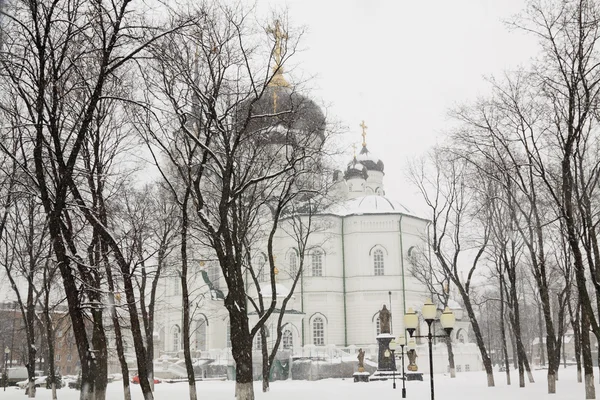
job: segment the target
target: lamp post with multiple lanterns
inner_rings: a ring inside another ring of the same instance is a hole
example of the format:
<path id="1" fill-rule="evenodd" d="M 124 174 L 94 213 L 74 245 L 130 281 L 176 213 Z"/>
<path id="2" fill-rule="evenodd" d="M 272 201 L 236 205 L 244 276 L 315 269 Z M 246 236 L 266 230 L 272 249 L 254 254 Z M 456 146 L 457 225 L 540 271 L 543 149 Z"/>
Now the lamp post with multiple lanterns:
<path id="1" fill-rule="evenodd" d="M 431 299 L 427 299 L 422 308 L 421 313 L 428 326 L 428 334 L 425 336 L 413 335 L 418 325 L 418 314 L 410 307 L 404 317 L 404 322 L 405 328 L 409 333 L 410 337 L 423 338 L 428 338 L 429 356 L 430 377 L 431 393 L 431 400 L 434 400 L 434 386 L 432 345 L 434 337 L 446 338 L 446 335 L 432 335 L 432 325 L 437 316 L 437 307 L 432 303 Z M 440 322 L 447 335 L 449 337 L 453 329 L 455 321 L 455 317 L 452 311 L 447 306 L 440 317 Z"/>
<path id="2" fill-rule="evenodd" d="M 402 398 L 406 398 L 406 390 L 405 383 L 406 379 L 405 375 L 404 348 L 406 344 L 406 339 L 404 335 L 401 335 L 398 339 L 398 345 L 399 345 L 401 349 L 402 375 Z"/>
<path id="3" fill-rule="evenodd" d="M 395 366 L 395 353 L 397 346 L 395 339 L 392 339 L 388 346 L 390 353 L 391 351 L 391 356 L 394 361 L 393 366 L 394 366 L 393 375 L 393 389 L 396 389 L 396 386 L 395 377 L 397 369 Z"/>

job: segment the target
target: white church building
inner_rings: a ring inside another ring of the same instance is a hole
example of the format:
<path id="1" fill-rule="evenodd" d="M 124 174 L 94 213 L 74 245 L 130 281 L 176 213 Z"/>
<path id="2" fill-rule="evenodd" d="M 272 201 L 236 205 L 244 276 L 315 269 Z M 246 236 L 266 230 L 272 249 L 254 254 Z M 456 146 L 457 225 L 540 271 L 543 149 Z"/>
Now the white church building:
<path id="1" fill-rule="evenodd" d="M 293 355 L 310 357 L 321 352 L 354 358 L 359 346 L 367 350 L 367 356 L 376 357 L 376 337 L 379 332 L 378 312 L 384 304 L 392 311 L 391 328 L 395 337 L 404 333 L 403 316 L 408 307 L 419 310 L 429 294 L 424 286 L 410 274 L 409 257 L 414 248 L 426 248 L 426 236 L 429 220 L 412 213 L 399 202 L 385 196 L 384 163 L 366 147 L 366 126 L 362 123 L 363 144 L 359 154 L 354 156 L 343 171 L 337 171 L 334 177 L 335 204 L 313 217 L 323 227 L 310 234 L 302 273 L 284 315 L 283 337 L 280 349 Z M 222 301 L 226 286 L 217 261 L 202 261 L 202 256 L 197 254 L 197 269 L 190 280 L 193 327 L 192 349 L 195 356 L 207 363 L 232 362 L 228 314 Z M 160 290 L 161 306 L 155 319 L 157 336 L 155 356 L 164 360 L 182 358 L 180 277 L 174 274 L 163 279 Z M 325 117 L 319 107 L 311 100 L 294 92 L 279 74 L 264 96 L 266 100 L 254 107 L 273 107 L 270 96 L 277 101 L 277 107 L 300 107 L 302 119 L 290 122 L 286 129 L 313 129 L 324 124 Z M 280 228 L 274 244 L 277 270 L 277 295 L 281 298 L 287 294 L 299 267 L 299 258 L 297 241 Z M 452 335 L 455 343 L 467 342 L 469 328 L 468 318 L 462 318 L 460 306 L 453 301 L 452 305 L 457 316 L 457 325 Z M 276 312 L 267 323 L 270 343 L 275 337 Z M 255 322 L 257 316 L 250 313 L 250 323 Z M 421 332 L 427 332 L 423 321 Z M 261 345 L 257 334 L 256 346 Z M 481 369 L 474 364 L 470 369 Z M 276 121 L 284 125 L 289 121 Z M 440 363 L 445 370 L 446 363 Z"/>
<path id="2" fill-rule="evenodd" d="M 318 229 L 310 235 L 304 268 L 284 316 L 283 338 L 279 349 L 303 356 L 326 354 L 354 354 L 358 348 L 366 348 L 370 357 L 376 357 L 376 337 L 379 332 L 378 313 L 384 303 L 392 312 L 391 329 L 395 337 L 404 332 L 403 315 L 408 308 L 419 310 L 427 297 L 431 297 L 424 285 L 410 274 L 409 255 L 414 248 L 425 248 L 428 220 L 415 215 L 400 203 L 385 196 L 383 162 L 373 155 L 364 142 L 361 151 L 335 179 L 339 202 L 313 218 L 322 222 L 323 229 Z M 192 277 L 191 287 L 194 294 L 192 350 L 197 357 L 208 362 L 233 362 L 229 350 L 231 346 L 228 317 L 220 291 L 225 291 L 226 287 L 217 262 L 201 262 L 196 275 Z M 182 358 L 180 281 L 178 276 L 164 278 L 162 286 L 163 307 L 156 319 L 158 339 L 156 356 Z M 283 299 L 288 293 L 299 264 L 296 240 L 280 229 L 275 244 L 277 275 L 277 296 Z M 452 300 L 450 305 L 457 317 L 457 324 L 452 334 L 453 342 L 459 344 L 468 342 L 469 319 L 463 317 L 459 304 Z M 475 348 L 465 353 L 468 360 L 464 369 L 479 370 Z M 275 340 L 277 311 L 267 324 L 269 334 L 268 343 Z M 441 354 L 436 356 L 439 372 L 445 371 L 447 360 Z M 206 271 L 214 289 L 209 289 L 201 274 L 202 270 Z M 270 298 L 270 284 L 264 283 L 263 296 Z M 250 313 L 250 323 L 256 322 L 256 315 Z M 426 334 L 426 326 L 423 321 L 420 331 Z M 257 334 L 255 342 L 258 349 L 260 340 Z M 446 347 L 440 345 L 438 352 L 444 352 Z M 459 354 L 456 360 L 459 366 L 461 358 Z"/>

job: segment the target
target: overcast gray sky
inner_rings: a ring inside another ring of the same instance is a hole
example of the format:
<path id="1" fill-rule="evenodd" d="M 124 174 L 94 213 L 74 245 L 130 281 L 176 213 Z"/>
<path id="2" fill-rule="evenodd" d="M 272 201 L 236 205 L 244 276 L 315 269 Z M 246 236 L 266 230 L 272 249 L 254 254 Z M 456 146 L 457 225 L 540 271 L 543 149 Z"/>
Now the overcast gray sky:
<path id="1" fill-rule="evenodd" d="M 435 143 L 449 125 L 447 113 L 451 107 L 473 100 L 486 92 L 485 77 L 526 64 L 536 51 L 534 38 L 507 28 L 504 22 L 524 8 L 526 0 L 257 0 L 259 13 L 288 6 L 291 26 L 306 26 L 307 32 L 301 43 L 302 52 L 293 59 L 295 66 L 292 76 L 315 76 L 310 85 L 317 101 L 329 105 L 328 114 L 347 127 L 344 139 L 347 145 L 361 142 L 359 123 L 364 119 L 368 127 L 367 143 L 370 150 L 385 162 L 386 194 L 414 210 L 420 208 L 413 188 L 406 183 L 404 170 L 408 159 L 422 154 Z M 348 159 L 353 155 L 349 148 Z"/>

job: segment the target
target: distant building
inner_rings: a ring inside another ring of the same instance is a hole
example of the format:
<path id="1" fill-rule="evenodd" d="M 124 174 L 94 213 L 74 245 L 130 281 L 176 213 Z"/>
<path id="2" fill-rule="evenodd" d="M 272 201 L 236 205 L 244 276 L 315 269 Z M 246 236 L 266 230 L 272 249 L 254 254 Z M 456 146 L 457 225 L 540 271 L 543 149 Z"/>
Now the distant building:
<path id="1" fill-rule="evenodd" d="M 0 303 L 0 346 L 3 350 L 7 348 L 10 350 L 8 361 L 8 367 L 15 367 L 24 366 L 28 363 L 27 341 L 22 313 L 16 301 L 7 303 Z M 66 309 L 52 312 L 52 318 L 55 324 L 55 367 L 57 372 L 63 375 L 76 374 L 79 369 L 79 358 L 68 313 Z M 36 320 L 35 331 L 37 354 L 36 369 L 46 374 L 48 370 L 47 350 L 48 344 L 45 328 Z M 1 356 L 4 358 L 4 350 Z"/>

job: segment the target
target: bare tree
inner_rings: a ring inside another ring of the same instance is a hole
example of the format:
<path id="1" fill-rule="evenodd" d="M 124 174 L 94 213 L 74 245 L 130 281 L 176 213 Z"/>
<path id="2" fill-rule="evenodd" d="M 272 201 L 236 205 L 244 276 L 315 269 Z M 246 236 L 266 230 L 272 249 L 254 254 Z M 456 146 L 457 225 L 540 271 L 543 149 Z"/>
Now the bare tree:
<path id="1" fill-rule="evenodd" d="M 270 373 L 283 337 L 284 319 L 288 304 L 295 294 L 295 289 L 303 274 L 305 263 L 305 255 L 309 247 L 309 241 L 315 233 L 323 230 L 328 224 L 323 216 L 319 216 L 319 212 L 327 208 L 332 203 L 329 195 L 329 182 L 321 180 L 313 182 L 313 191 L 320 194 L 300 198 L 289 202 L 283 215 L 276 236 L 291 238 L 298 252 L 298 263 L 295 270 L 288 271 L 291 284 L 286 293 L 278 293 L 276 285 L 276 295 L 281 298 L 277 308 L 275 328 L 276 336 L 269 347 L 267 342 L 266 327 L 264 323 L 259 333 L 261 341 L 263 392 L 268 392 Z M 271 294 L 265 295 L 259 288 L 256 299 L 251 296 L 247 297 L 258 315 L 261 318 L 265 312 L 265 302 L 269 301 Z M 251 274 L 256 288 L 261 287 L 261 283 L 255 274 Z M 269 291 L 272 290 L 272 282 L 268 282 Z M 248 242 L 248 249 L 252 248 Z M 291 363 L 289 367 L 291 372 Z"/>
<path id="2" fill-rule="evenodd" d="M 3 42 L 4 50 L 0 59 L 2 82 L 8 111 L 17 125 L 23 152 L 28 155 L 28 162 L 20 165 L 25 173 L 33 179 L 47 218 L 50 237 L 64 286 L 82 368 L 82 399 L 105 397 L 106 379 L 106 343 L 102 320 L 103 298 L 101 277 L 94 268 L 89 269 L 76 235 L 77 221 L 70 207 L 73 200 L 77 202 L 79 210 L 93 227 L 95 237 L 101 237 L 113 251 L 117 249 L 105 227 L 89 210 L 82 196 L 77 196 L 78 170 L 82 165 L 82 149 L 93 124 L 98 106 L 102 103 L 107 80 L 123 78 L 119 73 L 127 63 L 142 52 L 146 45 L 165 33 L 145 25 L 139 17 L 141 13 L 132 11 L 128 0 L 114 2 L 109 5 L 72 0 L 50 0 L 33 2 L 15 1 L 5 5 L 3 12 L 4 29 Z M 87 334 L 86 312 L 81 303 L 82 299 L 88 299 L 93 320 L 91 337 Z M 142 386 L 146 398 L 151 398 L 149 387 L 146 381 Z M 135 299 L 132 294 L 127 300 L 134 315 Z M 141 340 L 136 340 L 136 350 L 143 354 Z M 140 365 L 140 375 L 145 373 L 144 367 Z M 124 276 L 132 272 L 124 269 Z"/>
<path id="3" fill-rule="evenodd" d="M 588 248 L 580 236 L 581 224 L 585 220 L 584 232 L 595 226 L 589 217 L 589 192 L 581 189 L 577 182 L 594 182 L 596 178 L 589 181 L 585 171 L 579 167 L 582 160 L 589 160 L 589 141 L 597 123 L 595 109 L 600 91 L 600 71 L 599 56 L 597 48 L 600 10 L 596 2 L 583 0 L 576 2 L 542 2 L 537 0 L 530 3 L 526 13 L 515 25 L 535 34 L 542 48 L 542 62 L 534 72 L 535 85 L 539 88 L 547 122 L 547 134 L 532 142 L 528 155 L 538 170 L 562 218 L 572 256 L 579 297 L 582 308 L 582 347 L 586 392 L 586 398 L 595 398 L 592 363 L 588 337 L 585 333 L 591 327 L 597 338 L 600 338 L 600 328 L 592 306 L 591 297 L 595 294 L 597 306 L 600 301 L 598 294 L 600 287 L 597 277 L 598 251 L 594 251 L 596 232 L 591 234 Z M 548 145 L 555 149 L 556 162 L 559 166 L 556 170 L 545 163 L 547 156 L 546 149 Z M 594 293 L 590 296 L 586 283 L 586 263 L 592 279 Z"/>
<path id="4" fill-rule="evenodd" d="M 439 266 L 437 259 L 433 260 L 428 256 L 428 249 L 419 249 L 414 251 L 409 255 L 410 271 L 412 275 L 422 284 L 426 287 L 429 293 L 436 298 L 438 304 L 441 305 L 442 310 L 448 306 L 451 291 L 450 288 L 451 279 L 445 270 Z M 456 378 L 456 373 L 454 355 L 452 344 L 451 336 L 448 336 L 445 341 L 448 353 L 448 362 L 451 378 Z M 426 239 L 423 243 L 427 243 Z"/>
<path id="5" fill-rule="evenodd" d="M 159 120 L 148 115 L 147 126 L 153 142 L 168 158 L 182 182 L 191 189 L 189 203 L 193 208 L 195 221 L 219 263 L 228 289 L 224 304 L 228 311 L 232 336 L 232 351 L 236 366 L 236 396 L 240 399 L 253 399 L 252 350 L 253 339 L 276 308 L 273 248 L 273 239 L 281 217 L 290 201 L 315 192 L 314 181 L 322 172 L 320 160 L 325 140 L 324 119 L 316 106 L 289 86 L 282 75 L 283 64 L 294 52 L 294 35 L 284 26 L 275 24 L 270 31 L 277 32 L 270 46 L 259 45 L 255 38 L 265 38 L 263 27 L 251 24 L 246 10 L 218 5 L 202 5 L 200 23 L 192 29 L 156 47 L 155 76 L 145 75 L 149 87 L 161 89 L 151 94 L 153 102 L 163 101 L 165 113 Z M 257 324 L 250 328 L 248 320 L 246 272 L 257 274 L 248 263 L 246 245 L 258 230 L 264 232 L 267 262 L 265 271 L 271 282 L 271 295 Z M 275 60 L 275 66 L 271 72 L 265 66 L 271 55 Z"/>
<path id="6" fill-rule="evenodd" d="M 12 206 L 8 224 L 9 228 L 4 239 L 6 256 L 3 260 L 10 261 L 4 264 L 4 270 L 14 292 L 23 320 L 27 342 L 27 355 L 26 365 L 28 373 L 29 383 L 27 390 L 28 395 L 31 399 L 36 396 L 35 383 L 35 369 L 37 353 L 36 336 L 36 327 L 37 323 L 36 310 L 40 294 L 36 287 L 41 281 L 41 275 L 45 266 L 44 259 L 46 255 L 46 225 L 38 216 L 39 206 L 32 195 L 21 197 L 18 205 Z M 25 285 L 21 288 L 17 281 L 24 279 Z"/>
<path id="7" fill-rule="evenodd" d="M 494 386 L 493 368 L 473 306 L 471 296 L 471 283 L 475 272 L 480 265 L 481 259 L 488 244 L 490 234 L 488 226 L 477 221 L 477 214 L 486 212 L 487 205 L 469 201 L 470 196 L 467 192 L 467 184 L 468 164 L 458 159 L 445 159 L 442 150 L 438 148 L 432 154 L 428 164 L 424 161 L 411 166 L 409 177 L 418 188 L 431 212 L 430 245 L 440 266 L 457 289 L 460 295 L 471 322 L 476 341 L 480 351 L 487 376 L 488 386 Z M 466 247 L 471 249 L 474 254 L 471 258 L 471 264 L 466 271 L 465 280 L 459 265 L 459 259 Z M 471 226 L 472 232 L 467 231 L 465 226 Z M 479 232 L 474 232 L 475 227 L 479 228 Z"/>

